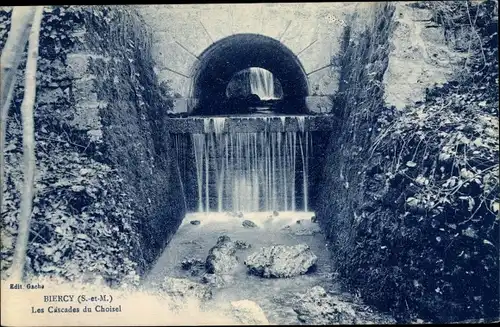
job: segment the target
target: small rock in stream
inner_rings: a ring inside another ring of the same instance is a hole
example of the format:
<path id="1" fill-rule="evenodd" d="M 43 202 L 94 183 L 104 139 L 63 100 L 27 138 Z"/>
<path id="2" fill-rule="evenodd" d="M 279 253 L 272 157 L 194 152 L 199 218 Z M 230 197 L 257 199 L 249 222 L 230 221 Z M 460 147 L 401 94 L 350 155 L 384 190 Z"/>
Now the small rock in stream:
<path id="1" fill-rule="evenodd" d="M 193 220 L 189 222 L 193 225 L 200 225 L 201 222 L 198 220 Z"/>
<path id="2" fill-rule="evenodd" d="M 254 228 L 258 226 L 253 222 L 249 220 L 245 220 L 242 222 L 242 226 L 246 228 Z"/>

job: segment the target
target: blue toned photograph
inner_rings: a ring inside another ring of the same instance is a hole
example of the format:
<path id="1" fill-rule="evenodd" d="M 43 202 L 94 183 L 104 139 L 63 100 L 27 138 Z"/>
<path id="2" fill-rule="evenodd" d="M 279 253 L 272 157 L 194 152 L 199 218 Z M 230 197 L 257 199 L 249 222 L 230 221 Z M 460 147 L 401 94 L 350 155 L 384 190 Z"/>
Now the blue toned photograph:
<path id="1" fill-rule="evenodd" d="M 0 142 L 1 324 L 7 326 L 360 325 L 491 323 L 500 321 L 498 0 L 329 2 L 0 6 Z"/>

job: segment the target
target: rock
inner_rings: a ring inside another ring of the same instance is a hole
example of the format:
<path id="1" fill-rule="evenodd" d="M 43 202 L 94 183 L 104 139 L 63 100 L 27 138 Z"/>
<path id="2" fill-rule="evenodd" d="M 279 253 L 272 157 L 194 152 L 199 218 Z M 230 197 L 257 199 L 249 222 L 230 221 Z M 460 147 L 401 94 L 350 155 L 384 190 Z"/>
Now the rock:
<path id="1" fill-rule="evenodd" d="M 245 102 L 249 105 L 256 105 L 260 104 L 261 100 L 259 96 L 256 94 L 251 94 L 245 97 Z"/>
<path id="2" fill-rule="evenodd" d="M 187 279 L 181 278 L 166 277 L 164 281 L 161 285 L 161 288 L 168 294 L 174 297 L 182 297 L 180 298 L 194 297 L 203 300 L 212 299 L 212 294 L 211 289 L 207 286 L 199 283 L 193 282 Z"/>
<path id="3" fill-rule="evenodd" d="M 198 220 L 193 220 L 189 222 L 193 225 L 200 225 L 201 222 Z"/>
<path id="4" fill-rule="evenodd" d="M 206 273 L 201 277 L 200 282 L 203 284 L 205 284 L 211 287 L 220 288 L 224 287 L 228 284 L 228 280 L 222 276 L 216 274 L 212 274 Z"/>
<path id="5" fill-rule="evenodd" d="M 279 212 L 277 211 L 273 211 L 273 215 L 275 216 L 278 216 L 279 214 Z"/>
<path id="6" fill-rule="evenodd" d="M 298 299 L 293 306 L 293 310 L 297 313 L 299 320 L 304 323 L 314 325 L 341 324 L 351 324 L 355 323 L 356 312 L 350 304 L 343 302 L 327 294 L 323 288 L 319 286 L 315 286 L 305 293 L 306 294 L 299 295 Z"/>
<path id="7" fill-rule="evenodd" d="M 293 234 L 297 236 L 311 236 L 316 234 L 317 232 L 314 231 L 309 229 L 299 229 L 301 230 L 294 231 Z"/>
<path id="8" fill-rule="evenodd" d="M 299 219 L 301 220 L 297 220 L 295 225 L 290 226 L 288 225 L 281 229 L 291 233 L 292 233 L 297 236 L 311 236 L 322 232 L 318 224 L 315 224 L 308 220 L 304 219 Z"/>
<path id="9" fill-rule="evenodd" d="M 228 236 L 225 235 L 218 238 L 217 244 L 209 250 L 209 254 L 207 258 L 205 263 L 206 271 L 211 274 L 218 273 L 222 274 L 231 273 L 238 264 L 238 260 L 235 254 L 236 252 L 236 245 L 231 240 Z"/>
<path id="10" fill-rule="evenodd" d="M 245 264 L 251 274 L 267 278 L 276 277 L 291 277 L 306 273 L 315 266 L 317 259 L 316 255 L 312 252 L 307 244 L 299 244 L 293 246 L 277 245 L 261 248 L 256 252 L 250 255 L 245 262 Z"/>
<path id="11" fill-rule="evenodd" d="M 243 241 L 238 240 L 234 242 L 237 249 L 247 249 L 251 248 L 251 244 L 248 243 Z"/>
<path id="12" fill-rule="evenodd" d="M 231 302 L 231 314 L 241 323 L 247 325 L 268 325 L 270 324 L 265 314 L 260 306 L 256 303 L 252 301 L 246 300 L 240 300 Z"/>
<path id="13" fill-rule="evenodd" d="M 190 271 L 191 275 L 194 276 L 198 276 L 202 274 L 204 272 L 205 268 L 205 261 L 202 260 L 197 258 L 192 258 L 190 259 L 186 259 L 181 262 L 181 266 L 183 270 Z"/>
<path id="14" fill-rule="evenodd" d="M 311 236 L 322 232 L 318 225 L 312 225 L 314 226 L 310 226 L 295 230 L 292 233 L 297 236 Z"/>
<path id="15" fill-rule="evenodd" d="M 317 223 L 317 217 L 316 216 L 312 216 L 311 218 L 311 222 L 316 223 Z"/>
<path id="16" fill-rule="evenodd" d="M 251 221 L 249 220 L 245 220 L 242 222 L 242 226 L 248 228 L 253 228 L 257 227 L 257 225 Z"/>

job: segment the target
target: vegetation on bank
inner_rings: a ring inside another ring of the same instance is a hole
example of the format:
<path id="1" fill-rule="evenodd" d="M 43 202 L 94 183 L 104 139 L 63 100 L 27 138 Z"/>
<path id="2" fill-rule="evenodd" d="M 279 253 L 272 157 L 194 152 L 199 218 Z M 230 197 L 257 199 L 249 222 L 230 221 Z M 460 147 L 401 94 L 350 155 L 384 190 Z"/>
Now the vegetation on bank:
<path id="1" fill-rule="evenodd" d="M 433 21 L 444 28 L 450 47 L 470 54 L 451 81 L 442 86 L 428 89 L 425 101 L 400 111 L 382 106 L 380 89 L 373 86 L 372 76 L 381 76 L 385 68 L 381 67 L 375 74 L 361 70 L 360 66 L 372 67 L 376 65 L 376 50 L 380 48 L 370 42 L 346 43 L 346 54 L 359 54 L 344 57 L 345 78 L 348 82 L 339 97 L 345 108 L 345 126 L 336 146 L 341 155 L 335 162 L 341 171 L 327 172 L 341 177 L 330 177 L 331 187 L 342 189 L 344 199 L 335 199 L 326 204 L 319 217 L 334 242 L 333 249 L 339 272 L 347 287 L 375 306 L 393 312 L 400 321 L 409 321 L 417 316 L 435 322 L 498 320 L 499 270 L 499 220 L 498 57 L 498 6 L 496 1 L 487 0 L 479 2 L 458 2 L 452 1 L 420 2 L 412 5 L 433 11 Z M 370 39 L 383 36 L 384 29 L 376 28 L 363 37 Z M 337 208 L 340 214 L 328 217 L 326 207 L 331 212 Z M 358 92 L 356 86 L 362 85 L 363 91 Z"/>
<path id="2" fill-rule="evenodd" d="M 80 97 L 98 90 L 96 98 L 110 102 L 101 108 L 99 114 L 105 123 L 116 126 L 122 124 L 132 133 L 131 126 L 138 122 L 139 111 L 146 111 L 140 126 L 150 124 L 159 129 L 162 117 L 172 104 L 168 94 L 162 94 L 162 100 L 157 99 L 154 87 L 145 87 L 155 83 L 147 58 L 149 37 L 137 15 L 132 11 L 123 7 L 47 6 L 44 11 L 40 34 L 40 43 L 37 74 L 37 94 L 35 110 L 36 170 L 35 189 L 26 268 L 26 274 L 58 276 L 70 280 L 91 281 L 98 275 L 109 285 L 137 285 L 141 273 L 147 265 L 145 257 L 149 255 L 146 250 L 141 250 L 151 237 L 140 228 L 149 228 L 138 223 L 147 211 L 134 194 L 133 183 L 117 163 L 115 149 L 108 137 L 107 130 L 75 123 L 81 114 L 77 106 Z M 20 108 L 24 90 L 22 83 L 17 83 L 9 116 L 5 153 L 6 180 L 3 191 L 5 195 L 1 216 L 2 245 L 1 249 L 2 277 L 7 277 L 12 261 L 13 249 L 17 235 L 22 181 L 22 134 Z M 72 76 L 74 67 L 70 69 L 69 56 L 85 49 L 97 54 L 88 62 L 89 72 L 84 72 L 91 80 L 85 84 L 80 83 L 79 76 Z M 140 138 L 132 137 L 156 149 L 149 155 L 160 171 L 166 166 L 154 153 L 162 151 L 162 140 L 148 140 L 149 133 L 142 133 Z M 3 7 L 0 13 L 0 52 L 5 44 L 10 26 L 11 9 Z M 128 121 L 116 122 L 116 116 L 109 112 L 119 107 L 126 111 L 124 98 L 134 103 L 138 109 L 131 113 Z M 23 81 L 26 60 L 24 57 L 18 70 L 18 81 Z M 113 75 L 124 81 L 117 88 L 113 88 Z M 100 55 L 114 58 L 106 67 Z M 140 151 L 130 149 L 138 156 L 143 155 L 147 145 Z M 94 103 L 85 102 L 91 108 Z"/>

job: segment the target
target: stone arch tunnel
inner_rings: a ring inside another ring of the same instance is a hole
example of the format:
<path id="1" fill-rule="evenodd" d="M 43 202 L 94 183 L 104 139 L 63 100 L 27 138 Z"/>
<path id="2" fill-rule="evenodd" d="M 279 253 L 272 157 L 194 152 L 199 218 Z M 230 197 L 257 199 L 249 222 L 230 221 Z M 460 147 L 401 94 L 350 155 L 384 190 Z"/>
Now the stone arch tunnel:
<path id="1" fill-rule="evenodd" d="M 230 76 L 239 70 L 253 66 L 269 70 L 283 85 L 288 105 L 283 107 L 296 107 L 293 113 L 320 112 L 324 113 L 331 110 L 332 105 L 331 98 L 338 90 L 340 68 L 336 62 L 332 62 L 332 58 L 340 52 L 340 46 L 347 17 L 353 9 L 351 5 L 330 3 L 309 5 L 297 4 L 258 4 L 246 5 L 244 12 L 237 5 L 217 6 L 207 6 L 202 12 L 194 6 L 182 6 L 182 10 L 175 6 L 138 6 L 139 11 L 152 31 L 153 39 L 152 52 L 155 63 L 155 70 L 160 81 L 166 81 L 177 96 L 174 103 L 174 113 L 191 113 L 201 103 L 211 97 L 220 98 L 225 83 L 229 82 Z"/>
<path id="2" fill-rule="evenodd" d="M 295 107 L 297 112 L 304 112 L 305 105 L 302 103 L 309 94 L 309 88 L 307 75 L 300 61 L 294 53 L 279 41 L 263 35 L 246 33 L 229 36 L 216 42 L 209 47 L 199 56 L 199 60 L 193 68 L 192 77 L 192 85 L 190 97 L 198 99 L 198 105 L 196 110 L 206 114 L 213 113 L 213 108 L 225 98 L 226 88 L 232 77 L 238 72 L 251 67 L 264 68 L 273 74 L 279 81 L 283 90 L 284 108 Z"/>
<path id="3" fill-rule="evenodd" d="M 182 11 L 151 6 L 139 8 L 143 17 L 153 32 L 152 54 L 155 61 L 155 70 L 160 81 L 166 81 L 177 96 L 174 102 L 174 114 L 182 115 L 165 119 L 164 130 L 171 135 L 180 163 L 185 191 L 188 195 L 188 211 L 237 210 L 245 208 L 237 199 L 226 199 L 226 193 L 240 194 L 246 186 L 263 196 L 274 197 L 268 191 L 277 185 L 269 182 L 247 183 L 246 176 L 256 169 L 252 164 L 242 167 L 231 166 L 232 156 L 251 156 L 251 161 L 267 167 L 275 161 L 283 164 L 275 178 L 288 185 L 289 197 L 275 208 L 308 210 L 308 198 L 313 198 L 315 194 L 308 194 L 308 184 L 316 184 L 316 176 L 309 177 L 307 171 L 320 169 L 322 143 L 338 125 L 332 113 L 332 96 L 337 92 L 340 69 L 332 59 L 339 50 L 344 27 L 341 23 L 347 12 L 330 5 L 325 7 L 251 5 L 245 17 L 234 16 L 244 12 L 228 6 L 199 11 L 184 7 Z M 261 68 L 267 70 L 279 82 L 282 93 L 277 110 L 264 117 L 248 117 L 232 111 L 227 94 L 227 87 L 235 75 L 249 68 Z M 219 181 L 229 176 L 239 176 L 239 169 L 246 170 L 245 177 L 232 178 L 230 187 Z M 274 208 L 251 195 L 255 202 L 251 209 Z M 298 168 L 294 172 L 284 165 L 288 161 Z M 327 19 L 325 13 L 335 14 L 336 20 Z M 294 200 L 294 205 L 283 203 Z M 274 172 L 269 171 L 269 180 Z M 215 16 L 222 18 L 220 23 Z M 225 153 L 227 160 L 220 154 Z"/>

